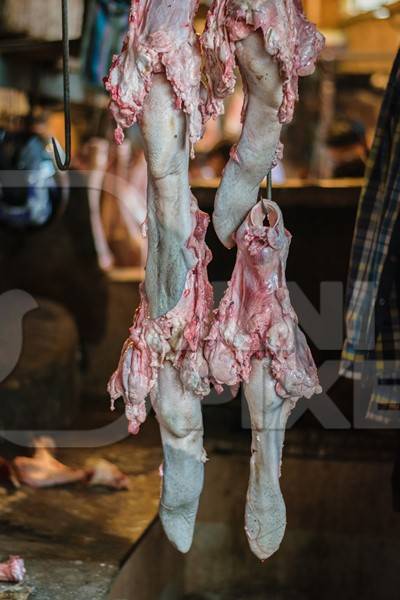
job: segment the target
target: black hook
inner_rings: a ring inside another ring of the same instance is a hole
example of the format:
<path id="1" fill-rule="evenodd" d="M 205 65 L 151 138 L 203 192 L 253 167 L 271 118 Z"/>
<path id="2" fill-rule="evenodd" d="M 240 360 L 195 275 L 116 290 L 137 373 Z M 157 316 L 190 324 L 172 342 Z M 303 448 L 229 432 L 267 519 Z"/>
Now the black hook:
<path id="1" fill-rule="evenodd" d="M 64 106 L 65 128 L 65 157 L 64 161 L 61 159 L 56 140 L 52 139 L 53 146 L 56 163 L 59 169 L 64 171 L 69 169 L 71 158 L 71 118 L 70 95 L 69 61 L 69 40 L 68 17 L 68 0 L 61 0 L 62 4 L 62 33 L 63 55 L 63 88 Z"/>

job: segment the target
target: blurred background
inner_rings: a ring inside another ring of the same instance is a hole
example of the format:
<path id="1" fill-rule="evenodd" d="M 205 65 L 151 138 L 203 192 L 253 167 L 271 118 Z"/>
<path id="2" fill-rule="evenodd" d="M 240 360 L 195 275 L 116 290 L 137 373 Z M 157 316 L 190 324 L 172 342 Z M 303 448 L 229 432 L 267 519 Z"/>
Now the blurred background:
<path id="1" fill-rule="evenodd" d="M 83 455 L 101 452 L 126 470 L 135 490 L 118 497 L 81 490 L 21 491 L 0 493 L 0 553 L 11 551 L 27 556 L 34 598 L 101 599 L 283 600 L 348 599 L 394 600 L 399 594 L 399 468 L 392 470 L 400 446 L 397 431 L 354 427 L 352 382 L 337 377 L 343 334 L 343 298 L 357 207 L 382 100 L 400 41 L 400 3 L 371 0 L 304 0 L 304 10 L 328 40 L 313 76 L 300 79 L 300 98 L 293 122 L 283 130 L 284 156 L 273 172 L 274 198 L 282 206 L 286 225 L 294 236 L 288 264 L 293 300 L 324 378 L 323 385 L 334 407 L 336 430 L 323 426 L 305 402 L 286 439 L 283 484 L 288 508 L 289 530 L 280 552 L 265 565 L 256 564 L 245 543 L 242 520 L 249 455 L 249 431 L 243 428 L 241 395 L 230 402 L 225 398 L 205 407 L 206 445 L 210 458 L 194 548 L 187 558 L 179 557 L 166 543 L 156 518 L 159 487 L 157 468 L 161 459 L 156 421 L 149 418 L 139 437 L 126 440 L 122 406 L 109 413 L 106 383 L 115 367 L 138 301 L 147 250 L 141 227 L 145 219 L 147 174 L 139 128 L 130 129 L 123 145 L 117 148 L 102 81 L 126 34 L 129 0 L 70 0 L 72 139 L 72 170 L 64 175 L 55 168 L 50 140 L 53 135 L 64 148 L 61 4 L 58 0 L 2 0 L 0 7 L 0 294 L 19 289 L 31 295 L 40 307 L 24 317 L 24 346 L 17 367 L 0 382 L 0 428 L 4 435 L 1 454 L 13 457 L 37 432 L 50 431 L 61 447 L 67 430 L 70 449 L 62 449 L 62 457 L 78 464 Z M 239 139 L 243 97 L 240 80 L 234 94 L 226 100 L 225 116 L 209 123 L 190 166 L 191 185 L 202 209 L 211 214 L 215 193 L 232 144 Z M 214 256 L 209 273 L 219 297 L 231 275 L 236 252 L 224 250 L 210 227 L 207 240 Z M 85 439 L 99 439 L 81 431 L 99 431 L 103 450 L 82 449 Z M 196 30 L 203 31 L 209 3 L 200 1 Z M 6 173 L 22 172 L 10 182 Z M 319 326 L 307 328 L 311 315 Z M 34 178 L 26 179 L 25 170 L 34 170 Z"/>
<path id="2" fill-rule="evenodd" d="M 372 141 L 381 101 L 399 39 L 400 8 L 397 2 L 385 3 L 368 0 L 305 0 L 305 12 L 326 35 L 327 43 L 315 75 L 300 80 L 300 100 L 293 123 L 286 127 L 283 136 L 285 148 L 284 159 L 274 171 L 275 184 L 301 182 L 319 179 L 362 178 L 366 159 Z M 110 190 L 100 195 L 96 242 L 101 268 L 144 266 L 146 254 L 139 227 L 143 219 L 145 203 L 146 171 L 138 128 L 133 127 L 123 148 L 114 148 L 112 141 L 112 125 L 107 110 L 108 99 L 103 90 L 103 77 L 107 73 L 112 56 L 121 48 L 130 2 L 126 0 L 100 1 L 70 0 L 71 82 L 73 117 L 72 147 L 74 167 L 81 170 L 94 169 L 118 176 L 125 181 L 117 197 Z M 0 86 L 0 126 L 10 133 L 28 128 L 48 138 L 53 135 L 63 144 L 64 118 L 62 110 L 62 95 L 60 7 L 58 2 L 24 2 L 23 12 L 19 4 L 4 0 L 1 7 Z M 205 136 L 198 145 L 196 157 L 191 163 L 191 177 L 193 184 L 215 183 L 227 161 L 229 147 L 238 139 L 241 130 L 240 115 L 243 98 L 240 81 L 235 93 L 227 99 L 224 117 L 208 124 Z M 201 1 L 196 24 L 198 32 L 203 31 L 208 5 Z"/>

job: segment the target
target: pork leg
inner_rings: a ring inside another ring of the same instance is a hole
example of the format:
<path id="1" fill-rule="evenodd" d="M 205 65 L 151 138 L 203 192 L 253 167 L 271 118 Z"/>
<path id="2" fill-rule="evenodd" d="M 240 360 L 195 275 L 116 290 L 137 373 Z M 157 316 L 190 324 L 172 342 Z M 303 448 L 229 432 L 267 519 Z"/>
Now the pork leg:
<path id="1" fill-rule="evenodd" d="M 286 424 L 295 400 L 283 399 L 277 395 L 275 389 L 276 383 L 270 373 L 269 364 L 270 358 L 261 360 L 256 359 L 252 360 L 252 369 L 248 384 L 244 382 L 244 391 L 248 404 L 251 419 L 252 435 L 252 454 L 250 462 L 250 476 L 248 488 L 245 515 L 245 529 L 251 550 L 260 560 L 265 560 L 277 551 L 284 536 L 286 525 L 286 509 L 279 483 L 282 455 Z"/>
<path id="2" fill-rule="evenodd" d="M 190 150 L 186 115 L 175 107 L 175 100 L 171 86 L 163 74 L 154 75 L 153 85 L 145 101 L 142 125 L 148 169 L 148 209 L 147 226 L 149 245 L 145 284 L 152 319 L 157 318 L 173 309 L 182 297 L 188 272 L 195 264 L 195 256 L 186 246 L 192 231 L 191 200 L 188 175 L 188 167 Z M 157 383 L 152 393 L 152 401 L 159 422 L 164 454 L 163 481 L 160 509 L 160 518 L 167 536 L 180 552 L 187 552 L 191 546 L 199 498 L 203 485 L 203 431 L 201 407 L 199 396 L 185 389 L 175 368 L 167 362 L 159 371 Z"/>
<path id="3" fill-rule="evenodd" d="M 152 403 L 159 422 L 164 455 L 162 489 L 160 508 L 160 518 L 165 532 L 170 541 L 179 551 L 186 553 L 191 547 L 199 499 L 203 486 L 205 453 L 203 447 L 203 426 L 201 404 L 199 397 L 183 387 L 176 370 L 172 365 L 166 363 L 159 373 L 157 385 L 152 394 Z"/>
<path id="4" fill-rule="evenodd" d="M 191 201 L 188 172 L 189 156 L 190 152 L 187 128 L 187 117 L 183 111 L 176 108 L 176 103 L 172 88 L 165 75 L 160 73 L 155 75 L 151 89 L 145 100 L 141 127 L 145 145 L 145 152 L 148 166 L 147 225 L 149 248 L 146 268 L 145 289 L 149 301 L 151 317 L 157 318 L 165 314 L 176 306 L 182 295 L 188 271 L 195 265 L 194 255 L 186 246 L 192 231 L 191 213 L 190 209 Z"/>
<path id="5" fill-rule="evenodd" d="M 283 100 L 283 87 L 277 62 L 266 52 L 262 33 L 256 31 L 243 40 L 236 43 L 236 55 L 247 96 L 244 121 L 241 136 L 237 146 L 226 166 L 216 198 L 213 219 L 215 230 L 222 243 L 229 248 L 234 246 L 233 234 L 238 228 L 249 211 L 256 203 L 260 185 L 263 179 L 272 166 L 278 147 L 281 130 L 278 113 Z"/>

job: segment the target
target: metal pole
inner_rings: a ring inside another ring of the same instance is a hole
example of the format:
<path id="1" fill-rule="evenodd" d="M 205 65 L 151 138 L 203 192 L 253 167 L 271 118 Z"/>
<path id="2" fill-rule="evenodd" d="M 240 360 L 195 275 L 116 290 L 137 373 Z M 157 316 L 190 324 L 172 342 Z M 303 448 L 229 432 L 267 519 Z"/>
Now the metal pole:
<path id="1" fill-rule="evenodd" d="M 58 150 L 57 144 L 54 138 L 52 139 L 55 158 L 58 168 L 63 171 L 68 170 L 71 160 L 71 118 L 70 95 L 69 59 L 69 40 L 68 17 L 68 0 L 61 0 L 62 4 L 62 34 L 63 56 L 63 89 L 64 107 L 65 129 L 65 158 L 63 163 Z"/>

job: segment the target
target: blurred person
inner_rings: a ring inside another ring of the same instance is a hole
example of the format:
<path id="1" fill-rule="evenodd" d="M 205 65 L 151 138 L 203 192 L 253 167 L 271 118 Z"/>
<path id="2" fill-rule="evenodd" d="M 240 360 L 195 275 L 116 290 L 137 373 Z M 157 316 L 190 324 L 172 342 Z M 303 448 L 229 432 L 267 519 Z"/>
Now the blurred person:
<path id="1" fill-rule="evenodd" d="M 109 165 L 105 175 L 101 203 L 102 220 L 107 240 L 114 257 L 114 265 L 118 267 L 143 267 L 146 261 L 147 249 L 147 244 L 142 234 L 142 226 L 145 219 L 145 197 L 139 188 L 144 185 L 143 178 L 140 167 L 140 157 L 133 160 L 135 168 L 131 169 L 132 147 L 130 141 L 126 140 L 119 146 L 110 147 Z M 138 188 L 133 182 L 137 180 Z"/>
<path id="2" fill-rule="evenodd" d="M 332 175 L 333 178 L 360 178 L 364 177 L 365 170 L 368 153 L 365 130 L 364 126 L 359 122 L 346 119 L 337 119 L 332 125 L 328 133 L 326 142 L 328 157 L 331 163 Z"/>
<path id="3" fill-rule="evenodd" d="M 129 182 L 134 190 L 135 202 L 129 205 L 134 212 L 136 221 L 142 225 L 145 222 L 147 210 L 147 185 L 148 179 L 147 164 L 143 148 L 141 145 L 137 148 L 133 147 L 130 159 L 130 164 L 127 175 Z"/>

